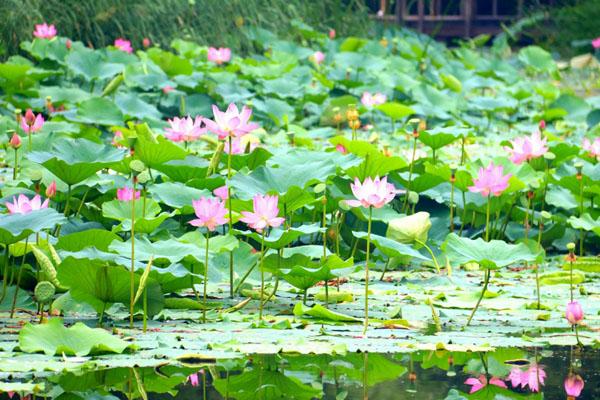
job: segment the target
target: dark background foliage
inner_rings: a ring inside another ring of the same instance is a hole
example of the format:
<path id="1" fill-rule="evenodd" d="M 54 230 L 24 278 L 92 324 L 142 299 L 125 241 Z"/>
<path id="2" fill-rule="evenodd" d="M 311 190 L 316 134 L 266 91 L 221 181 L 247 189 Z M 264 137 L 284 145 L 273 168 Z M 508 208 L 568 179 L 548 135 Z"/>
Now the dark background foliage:
<path id="1" fill-rule="evenodd" d="M 131 40 L 134 47 L 140 47 L 143 38 L 147 37 L 156 43 L 167 45 L 175 38 L 181 38 L 215 46 L 226 46 L 238 51 L 251 49 L 251 42 L 240 31 L 243 26 L 254 25 L 267 29 L 284 38 L 289 37 L 292 20 L 300 19 L 317 29 L 327 32 L 332 27 L 341 35 L 365 33 L 370 24 L 365 3 L 359 0 L 186 0 L 0 0 L 0 56 L 15 54 L 21 41 L 31 39 L 34 25 L 45 21 L 56 25 L 59 35 L 73 38 L 98 48 L 113 43 L 114 39 L 121 37 Z"/>

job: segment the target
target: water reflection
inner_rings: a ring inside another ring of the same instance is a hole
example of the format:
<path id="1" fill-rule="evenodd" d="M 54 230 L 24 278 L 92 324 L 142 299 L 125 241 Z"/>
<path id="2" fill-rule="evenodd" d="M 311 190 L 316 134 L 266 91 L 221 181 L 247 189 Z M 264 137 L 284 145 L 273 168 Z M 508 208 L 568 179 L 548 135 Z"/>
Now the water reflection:
<path id="1" fill-rule="evenodd" d="M 562 348 L 535 350 L 507 348 L 487 353 L 463 353 L 440 350 L 402 354 L 354 353 L 341 356 L 284 354 L 276 355 L 255 355 L 244 358 L 203 361 L 174 365 L 168 364 L 142 368 L 117 368 L 89 371 L 71 372 L 27 379 L 22 375 L 19 380 L 5 376 L 0 386 L 5 390 L 12 387 L 20 391 L 10 393 L 13 399 L 25 398 L 74 399 L 231 399 L 244 400 L 295 399 L 299 400 L 326 399 L 336 400 L 353 399 L 383 400 L 388 399 L 444 399 L 449 400 L 472 399 L 600 399 L 599 351 Z M 36 395 L 26 393 L 36 386 Z M 3 393 L 0 398 L 9 398 L 9 393 Z"/>

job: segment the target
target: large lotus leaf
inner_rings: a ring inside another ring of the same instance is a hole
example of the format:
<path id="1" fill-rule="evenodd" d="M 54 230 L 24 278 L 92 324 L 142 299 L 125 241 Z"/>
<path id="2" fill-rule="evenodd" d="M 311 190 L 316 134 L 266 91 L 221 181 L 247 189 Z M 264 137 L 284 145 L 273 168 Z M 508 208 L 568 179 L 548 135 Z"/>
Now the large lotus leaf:
<path id="1" fill-rule="evenodd" d="M 85 139 L 72 139 L 62 138 L 55 141 L 50 151 L 34 151 L 26 156 L 32 161 L 41 164 L 60 179 L 69 185 L 73 185 L 80 182 L 93 175 L 98 171 L 122 160 L 125 156 L 125 150 L 117 149 L 111 146 L 98 144 Z"/>
<path id="2" fill-rule="evenodd" d="M 567 94 L 563 94 L 551 104 L 548 106 L 551 108 L 557 108 L 565 110 L 568 114 L 567 114 L 566 118 L 577 122 L 581 122 L 586 121 L 586 117 L 591 110 L 591 106 L 584 100 L 579 97 L 573 95 Z"/>
<path id="3" fill-rule="evenodd" d="M 125 93 L 118 92 L 115 98 L 115 103 L 125 116 L 130 119 L 149 119 L 160 120 L 162 116 L 161 112 L 153 105 L 143 100 L 136 94 L 131 92 Z"/>
<path id="4" fill-rule="evenodd" d="M 158 262 L 163 261 L 167 261 L 171 263 L 176 263 L 188 256 L 192 256 L 199 260 L 203 260 L 204 255 L 204 251 L 200 251 L 199 247 L 191 243 L 185 243 L 174 239 L 162 240 L 154 242 L 150 242 L 147 238 L 136 238 L 135 245 L 135 256 L 137 261 L 147 261 L 151 258 Z M 128 256 L 131 250 L 131 241 L 126 242 L 114 241 L 109 248 L 111 251 Z"/>
<path id="5" fill-rule="evenodd" d="M 492 240 L 487 242 L 480 238 L 475 240 L 464 237 L 463 238 L 451 232 L 441 246 L 449 260 L 455 265 L 462 265 L 471 262 L 479 263 L 483 268 L 492 269 L 498 269 L 509 265 L 526 262 L 534 262 L 538 260 L 539 255 L 532 253 L 530 249 L 524 244 L 520 243 L 516 245 L 510 244 L 500 240 Z"/>
<path id="6" fill-rule="evenodd" d="M 358 318 L 347 315 L 330 310 L 318 304 L 312 307 L 305 306 L 301 303 L 297 303 L 295 306 L 293 311 L 295 316 L 298 317 L 309 316 L 316 319 L 321 320 L 339 322 L 362 322 L 363 320 Z"/>
<path id="7" fill-rule="evenodd" d="M 192 200 L 197 200 L 203 197 L 211 197 L 212 195 L 210 191 L 196 189 L 185 185 L 179 182 L 165 182 L 163 183 L 151 185 L 149 192 L 154 198 L 162 203 L 171 207 L 180 209 L 181 212 L 185 214 L 193 213 Z"/>
<path id="8" fill-rule="evenodd" d="M 243 168 L 247 168 L 251 171 L 264 164 L 273 156 L 270 152 L 262 147 L 258 147 L 248 154 L 244 154 L 232 155 L 231 159 L 232 168 L 239 171 Z"/>
<path id="9" fill-rule="evenodd" d="M 462 136 L 462 130 L 454 131 L 453 132 L 452 128 L 438 128 L 434 129 L 428 130 L 419 133 L 419 140 L 426 145 L 432 149 L 436 150 L 445 146 L 457 140 Z"/>
<path id="10" fill-rule="evenodd" d="M 298 379 L 294 377 L 288 376 L 279 371 L 256 368 L 237 375 L 233 375 L 225 379 L 217 379 L 213 381 L 213 385 L 223 396 L 227 395 L 238 400 L 273 399 L 308 400 L 319 398 L 322 394 L 321 390 L 304 384 Z"/>
<path id="11" fill-rule="evenodd" d="M 135 151 L 135 157 L 143 161 L 146 166 L 153 168 L 172 160 L 181 160 L 186 158 L 187 154 L 185 150 L 164 137 L 159 135 L 155 138 L 147 124 L 137 124 L 135 128 L 137 136 L 134 147 Z"/>
<path id="12" fill-rule="evenodd" d="M 329 141 L 335 146 L 339 144 L 343 145 L 347 151 L 360 157 L 365 158 L 357 166 L 355 163 L 345 171 L 351 178 L 358 177 L 361 181 L 368 177 L 384 176 L 392 171 L 404 168 L 408 165 L 403 158 L 395 156 L 386 156 L 375 146 L 367 142 L 356 140 L 352 141 L 342 136 L 336 136 Z"/>
<path id="13" fill-rule="evenodd" d="M 589 213 L 584 213 L 580 218 L 572 216 L 568 219 L 568 223 L 575 229 L 582 229 L 586 231 L 593 231 L 596 235 L 600 236 L 600 218 L 594 220 Z"/>
<path id="14" fill-rule="evenodd" d="M 158 89 L 167 86 L 167 85 L 174 86 L 174 82 L 170 81 L 164 72 L 156 65 L 152 61 L 148 60 L 147 61 L 128 65 L 125 68 L 123 74 L 125 86 L 140 88 L 143 90 L 149 91 L 153 89 Z"/>
<path id="15" fill-rule="evenodd" d="M 80 103 L 76 114 L 72 116 L 68 113 L 66 117 L 73 121 L 91 124 L 102 125 L 122 125 L 124 119 L 121 110 L 111 101 L 104 98 L 94 97 Z"/>
<path id="16" fill-rule="evenodd" d="M 199 157 L 190 155 L 183 159 L 176 159 L 154 166 L 155 169 L 167 175 L 172 180 L 185 183 L 192 179 L 196 179 L 200 177 L 205 177 L 209 166 L 209 161 Z"/>
<path id="17" fill-rule="evenodd" d="M 539 72 L 551 72 L 557 69 L 557 66 L 552 57 L 550 53 L 538 46 L 527 46 L 519 51 L 519 60 L 528 66 Z"/>
<path id="18" fill-rule="evenodd" d="M 169 76 L 182 75 L 189 75 L 193 72 L 193 68 L 189 60 L 179 57 L 172 53 L 162 50 L 157 47 L 153 47 L 147 51 L 148 56 Z"/>
<path id="19" fill-rule="evenodd" d="M 247 175 L 239 173 L 232 178 L 231 183 L 237 197 L 245 200 L 249 200 L 257 194 L 272 193 L 276 193 L 282 195 L 286 194 L 290 189 L 295 186 L 301 189 L 310 183 L 319 182 L 318 178 L 314 178 L 310 172 L 314 173 L 314 171 L 306 169 L 304 165 L 299 165 L 294 168 L 276 168 L 261 166 Z"/>
<path id="20" fill-rule="evenodd" d="M 68 288 L 74 300 L 86 303 L 93 307 L 97 312 L 101 312 L 114 303 L 121 303 L 126 305 L 130 304 L 130 272 L 127 266 L 113 265 L 102 259 L 78 258 L 69 255 L 63 261 L 58 269 L 58 278 L 62 285 Z M 156 315 L 164 307 L 164 298 L 159 284 L 152 279 L 148 279 L 146 286 L 149 316 Z M 140 275 L 136 273 L 134 277 L 135 293 L 140 281 Z M 136 309 L 141 309 L 141 301 L 136 304 Z M 143 270 L 143 265 L 139 270 Z"/>
<path id="21" fill-rule="evenodd" d="M 164 212 L 158 215 L 150 217 L 140 218 L 135 220 L 135 233 L 141 233 L 150 234 L 156 231 L 162 223 L 170 217 L 178 213 L 178 210 L 170 213 Z M 132 220 L 128 219 L 121 222 L 118 226 L 113 229 L 116 232 L 127 232 L 131 230 L 131 221 Z"/>
<path id="22" fill-rule="evenodd" d="M 135 205 L 133 205 L 131 201 L 127 201 L 113 200 L 102 203 L 102 213 L 104 217 L 120 221 L 131 220 L 132 215 L 132 211 L 134 211 L 136 221 L 137 220 L 147 218 L 152 218 L 156 216 L 160 213 L 161 209 L 157 202 L 151 199 L 146 199 L 145 202 L 140 199 L 135 201 Z"/>
<path id="23" fill-rule="evenodd" d="M 293 77 L 288 74 L 284 77 L 278 78 L 277 79 L 267 80 L 262 83 L 264 93 L 268 94 L 272 94 L 278 97 L 283 98 L 287 97 L 296 99 L 302 97 L 304 89 L 300 84 L 300 82 L 296 81 L 294 77 Z"/>
<path id="24" fill-rule="evenodd" d="M 408 256 L 422 260 L 431 261 L 430 259 L 423 255 L 418 251 L 408 245 L 379 235 L 371 234 L 371 242 L 384 254 L 389 257 L 393 257 Z M 366 239 L 368 233 L 360 231 L 361 232 L 352 231 L 354 236 L 359 239 Z"/>
<path id="25" fill-rule="evenodd" d="M 31 42 L 26 41 L 21 43 L 21 48 L 31 54 L 35 58 L 39 60 L 47 59 L 56 61 L 62 64 L 68 54 L 72 51 L 78 51 L 84 48 L 82 42 L 77 42 L 71 43 L 71 51 L 67 47 L 67 38 L 61 37 L 56 37 L 50 40 L 34 38 Z"/>
<path id="26" fill-rule="evenodd" d="M 269 235 L 264 237 L 264 243 L 267 248 L 278 249 L 285 247 L 302 236 L 309 235 L 321 232 L 321 228 L 316 224 L 310 225 L 303 225 L 296 227 L 292 227 L 288 229 L 276 228 L 270 231 Z M 254 231 L 241 231 L 239 233 L 253 239 L 259 243 L 261 242 L 262 235 Z"/>
<path id="27" fill-rule="evenodd" d="M 107 230 L 99 229 L 89 229 L 83 231 L 71 233 L 66 235 L 60 236 L 56 245 L 55 244 L 56 249 L 73 252 L 83 250 L 84 248 L 92 246 L 102 251 L 108 251 L 108 248 L 111 242 L 115 240 L 120 241 L 120 237 L 114 233 Z"/>
<path id="28" fill-rule="evenodd" d="M 281 126 L 296 119 L 296 117 L 294 108 L 284 101 L 276 98 L 268 98 L 265 100 L 255 99 L 253 102 L 253 108 L 257 111 L 257 115 L 263 114 L 268 116 L 276 126 Z"/>
<path id="29" fill-rule="evenodd" d="M 12 63 L 0 64 L 0 87 L 4 89 L 5 92 L 9 94 L 21 92 L 26 90 L 37 84 L 37 82 L 53 74 L 52 72 L 34 68 L 29 65 Z"/>
<path id="30" fill-rule="evenodd" d="M 106 62 L 101 52 L 86 48 L 82 48 L 70 52 L 66 59 L 66 63 L 69 69 L 77 75 L 83 76 L 88 81 L 101 80 L 110 78 L 123 70 L 124 66 L 121 64 Z"/>
<path id="31" fill-rule="evenodd" d="M 66 221 L 65 217 L 52 208 L 47 208 L 30 212 L 26 214 L 6 214 L 0 215 L 0 243 L 7 245 L 17 242 L 25 238 L 34 233 L 38 233 L 46 229 L 50 229 Z"/>
<path id="32" fill-rule="evenodd" d="M 122 353 L 127 349 L 136 349 L 133 344 L 111 334 L 104 329 L 96 328 L 90 328 L 81 322 L 77 323 L 70 328 L 66 328 L 60 318 L 53 318 L 46 324 L 41 324 L 35 325 L 30 323 L 25 325 L 21 330 L 19 334 L 19 347 L 22 352 L 31 353 L 43 352 L 48 356 L 59 355 L 82 356 L 93 354 L 116 353 Z"/>
<path id="33" fill-rule="evenodd" d="M 396 102 L 386 102 L 388 103 L 381 104 L 375 107 L 386 115 L 394 120 L 399 120 L 407 117 L 411 115 L 415 114 L 415 112 L 412 108 Z"/>
<path id="34" fill-rule="evenodd" d="M 267 161 L 267 165 L 271 167 L 275 166 L 279 168 L 288 169 L 292 169 L 302 167 L 306 173 L 319 182 L 323 182 L 328 178 L 335 174 L 336 169 L 346 169 L 359 164 L 360 160 L 355 157 L 342 154 L 338 152 L 325 152 L 294 148 L 290 150 L 277 153 Z"/>
<path id="35" fill-rule="evenodd" d="M 76 104 L 89 99 L 92 95 L 88 92 L 76 87 L 47 86 L 44 86 L 39 88 L 39 94 L 40 98 L 44 98 L 50 97 L 53 103 L 63 103 Z M 44 129 L 48 123 L 44 124 L 44 125 Z"/>

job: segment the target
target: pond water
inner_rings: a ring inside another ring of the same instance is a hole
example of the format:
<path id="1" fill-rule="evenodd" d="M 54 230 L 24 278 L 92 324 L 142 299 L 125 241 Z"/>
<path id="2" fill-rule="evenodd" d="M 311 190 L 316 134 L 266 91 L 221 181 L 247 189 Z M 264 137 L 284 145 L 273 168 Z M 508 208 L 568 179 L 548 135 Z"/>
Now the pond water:
<path id="1" fill-rule="evenodd" d="M 81 369 L 63 373 L 1 374 L 2 385 L 22 383 L 25 391 L 14 393 L 12 398 L 93 399 L 300 399 L 329 399 L 333 400 L 354 399 L 445 399 L 449 400 L 470 399 L 567 399 L 564 383 L 567 376 L 578 375 L 584 383 L 584 388 L 576 399 L 600 399 L 600 351 L 565 347 L 544 349 L 501 348 L 489 353 L 437 351 L 423 351 L 393 354 L 369 353 L 350 353 L 343 355 L 303 355 L 297 354 L 255 355 L 239 358 L 211 360 L 193 356 L 183 359 L 178 365 L 166 364 L 135 368 Z M 9 398 L 8 393 L 0 394 L 1 399 Z M 540 392 L 536 393 L 532 389 L 539 384 Z M 27 390 L 38 392 L 27 397 Z"/>

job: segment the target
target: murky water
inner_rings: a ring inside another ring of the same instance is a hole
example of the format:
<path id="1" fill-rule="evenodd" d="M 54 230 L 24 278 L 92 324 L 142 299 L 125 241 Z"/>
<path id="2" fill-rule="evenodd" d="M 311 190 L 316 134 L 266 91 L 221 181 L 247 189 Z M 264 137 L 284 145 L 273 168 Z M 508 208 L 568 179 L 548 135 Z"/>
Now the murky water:
<path id="1" fill-rule="evenodd" d="M 79 399 L 265 399 L 329 399 L 333 400 L 354 399 L 418 399 L 422 400 L 445 399 L 449 400 L 470 399 L 567 399 L 564 382 L 571 373 L 572 394 L 576 394 L 575 384 L 581 382 L 575 375 L 581 378 L 585 386 L 576 399 L 600 399 L 600 352 L 596 350 L 582 350 L 575 348 L 554 348 L 542 350 L 506 348 L 487 353 L 461 353 L 442 350 L 399 354 L 355 353 L 343 355 L 255 355 L 237 359 L 211 360 L 187 359 L 180 364 L 138 368 L 114 368 L 99 370 L 69 372 L 60 374 L 46 373 L 35 376 L 1 374 L 2 382 L 36 384 L 37 394 L 26 398 Z M 13 398 L 25 398 L 26 392 L 14 393 Z M 0 398 L 9 398 L 5 392 Z"/>

